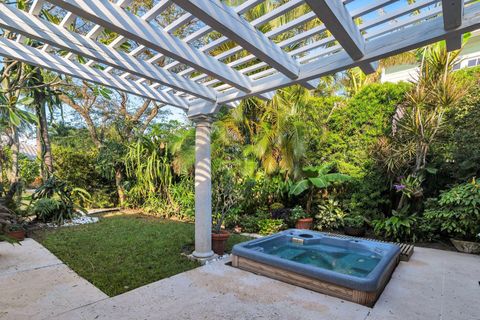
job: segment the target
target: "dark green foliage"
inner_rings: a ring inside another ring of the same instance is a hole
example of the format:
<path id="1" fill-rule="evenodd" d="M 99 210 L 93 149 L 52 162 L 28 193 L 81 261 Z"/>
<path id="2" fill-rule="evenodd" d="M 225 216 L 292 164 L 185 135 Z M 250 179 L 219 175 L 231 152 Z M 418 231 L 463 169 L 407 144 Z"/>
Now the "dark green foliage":
<path id="1" fill-rule="evenodd" d="M 40 167 L 39 163 L 35 160 L 30 159 L 25 156 L 21 154 L 20 155 L 19 160 L 19 164 L 20 176 L 23 183 L 27 186 L 29 186 L 40 175 Z"/>
<path id="2" fill-rule="evenodd" d="M 344 222 L 344 226 L 349 227 L 356 228 L 360 228 L 364 227 L 365 223 L 365 218 L 361 215 L 349 215 L 345 217 L 343 221 Z"/>
<path id="3" fill-rule="evenodd" d="M 380 171 L 373 165 L 369 165 L 367 168 L 367 172 L 363 177 L 354 179 L 349 184 L 349 193 L 342 196 L 349 212 L 353 214 L 359 214 L 369 219 L 377 218 L 383 213 L 389 212 L 391 207 L 390 194 L 391 184 L 385 175 L 382 175 Z"/>
<path id="4" fill-rule="evenodd" d="M 311 98 L 312 112 L 318 113 L 310 115 L 311 119 L 308 128 L 317 128 L 308 131 L 312 134 L 311 140 L 314 144 L 314 150 L 318 150 L 316 154 L 311 155 L 311 160 L 320 165 L 323 161 L 336 161 L 341 172 L 356 177 L 360 177 L 366 173 L 366 168 L 371 160 L 369 153 L 371 148 L 376 142 L 378 138 L 391 132 L 391 120 L 397 106 L 402 100 L 409 86 L 405 83 L 396 84 L 386 83 L 384 84 L 372 84 L 365 87 L 355 96 L 349 100 L 332 102 L 333 98 Z"/>
<path id="5" fill-rule="evenodd" d="M 61 225 L 61 219 L 67 218 L 68 219 L 72 219 L 73 215 L 68 216 L 62 214 L 62 208 L 59 200 L 48 198 L 42 198 L 35 201 L 31 210 L 34 215 L 41 221 L 46 222 L 57 222 Z"/>
<path id="6" fill-rule="evenodd" d="M 475 179 L 470 182 L 464 183 L 456 186 L 446 191 L 441 193 L 438 199 L 431 199 L 428 204 L 424 214 L 425 218 L 425 223 L 431 225 L 436 232 L 445 234 L 447 236 L 467 240 L 480 240 L 480 185 Z"/>
<path id="7" fill-rule="evenodd" d="M 90 195 L 85 190 L 78 188 L 72 188 L 68 186 L 66 182 L 62 181 L 54 176 L 46 180 L 43 185 L 38 188 L 32 196 L 32 202 L 33 204 L 32 211 L 40 221 L 47 223 L 48 221 L 59 225 L 63 224 L 65 220 L 71 219 L 78 215 L 78 211 L 85 211 L 82 207 L 78 205 L 78 201 L 83 202 L 88 201 Z"/>
<path id="8" fill-rule="evenodd" d="M 465 82 L 469 89 L 467 93 L 457 107 L 446 112 L 446 128 L 441 140 L 435 147 L 436 156 L 435 158 L 436 164 L 440 169 L 440 175 L 444 180 L 436 181 L 442 189 L 446 184 L 461 180 L 466 180 L 480 175 L 480 126 L 478 122 L 480 118 L 480 96 L 478 93 L 480 89 L 480 67 L 475 68 L 470 68 L 459 71 L 456 75 Z"/>
<path id="9" fill-rule="evenodd" d="M 98 161 L 98 151 L 93 147 L 82 147 L 66 145 L 53 145 L 53 151 L 55 174 L 57 177 L 68 184 L 72 188 L 77 187 L 85 190 L 91 194 L 91 198 L 89 203 L 83 204 L 88 207 L 114 207 L 118 201 L 114 182 L 104 176 L 99 168 Z"/>
<path id="10" fill-rule="evenodd" d="M 260 231 L 261 226 L 260 225 L 260 221 L 263 221 L 271 219 L 271 217 L 269 213 L 268 212 L 267 208 L 260 208 L 254 213 L 256 214 L 246 214 L 240 217 L 238 225 L 242 228 L 242 232 L 252 233 L 256 233 Z M 264 222 L 262 223 L 265 224 Z"/>
<path id="11" fill-rule="evenodd" d="M 392 216 L 384 219 L 373 220 L 374 231 L 377 236 L 384 239 L 396 241 L 398 242 L 403 241 L 411 241 L 415 242 L 417 238 L 417 234 L 415 232 L 416 225 L 418 218 L 414 213 L 413 215 L 409 213 L 409 207 L 405 205 L 401 210 L 397 211 L 393 210 Z"/>

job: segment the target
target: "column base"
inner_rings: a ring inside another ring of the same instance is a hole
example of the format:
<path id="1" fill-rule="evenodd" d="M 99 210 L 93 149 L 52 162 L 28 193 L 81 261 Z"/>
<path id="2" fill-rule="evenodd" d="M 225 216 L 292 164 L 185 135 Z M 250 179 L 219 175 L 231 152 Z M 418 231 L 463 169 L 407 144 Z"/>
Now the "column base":
<path id="1" fill-rule="evenodd" d="M 197 253 L 195 250 L 193 253 L 187 256 L 189 259 L 194 260 L 200 262 L 201 265 L 203 265 L 210 261 L 218 258 L 218 255 L 217 255 L 212 251 L 205 253 Z"/>

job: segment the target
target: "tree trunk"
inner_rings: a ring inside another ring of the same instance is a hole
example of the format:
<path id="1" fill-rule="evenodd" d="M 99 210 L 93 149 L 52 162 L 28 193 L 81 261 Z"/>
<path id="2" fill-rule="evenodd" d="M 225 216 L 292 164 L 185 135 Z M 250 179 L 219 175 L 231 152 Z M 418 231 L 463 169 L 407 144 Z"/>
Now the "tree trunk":
<path id="1" fill-rule="evenodd" d="M 80 105 L 75 103 L 70 97 L 64 94 L 63 94 L 59 96 L 59 97 L 62 102 L 67 104 L 68 105 L 73 109 L 78 112 L 79 115 L 83 118 L 85 122 L 90 135 L 93 142 L 96 146 L 98 148 L 102 147 L 102 143 L 99 138 L 97 132 L 95 125 L 90 115 L 89 110 L 89 109 Z"/>
<path id="2" fill-rule="evenodd" d="M 11 185 L 16 184 L 19 180 L 19 161 L 20 143 L 19 139 L 18 128 L 14 127 L 11 127 L 12 137 L 12 143 L 11 147 L 12 159 L 11 158 L 12 163 L 8 176 L 9 182 Z"/>
<path id="3" fill-rule="evenodd" d="M 313 201 L 314 191 L 315 193 L 313 186 L 309 191 L 307 197 L 306 209 L 306 213 L 309 215 L 311 215 L 311 208 Z"/>
<path id="4" fill-rule="evenodd" d="M 48 132 L 48 124 L 47 122 L 45 105 L 42 101 L 36 108 L 38 121 L 37 134 L 37 143 L 41 143 L 37 147 L 37 151 L 39 151 L 39 157 L 42 162 L 41 169 L 42 170 L 41 174 L 44 181 L 50 177 L 53 173 L 53 158 L 52 154 L 51 145 Z"/>
<path id="5" fill-rule="evenodd" d="M 84 121 L 86 122 L 88 131 L 89 131 L 91 138 L 96 147 L 99 148 L 102 146 L 102 143 L 99 138 L 97 134 L 97 131 L 94 124 L 92 119 L 91 119 L 90 115 L 86 114 L 83 114 Z"/>
<path id="6" fill-rule="evenodd" d="M 125 190 L 123 186 L 123 182 L 124 178 L 123 176 L 123 172 L 121 168 L 116 168 L 115 171 L 115 182 L 119 199 L 119 202 L 120 206 L 123 206 L 125 202 L 126 199 Z"/>

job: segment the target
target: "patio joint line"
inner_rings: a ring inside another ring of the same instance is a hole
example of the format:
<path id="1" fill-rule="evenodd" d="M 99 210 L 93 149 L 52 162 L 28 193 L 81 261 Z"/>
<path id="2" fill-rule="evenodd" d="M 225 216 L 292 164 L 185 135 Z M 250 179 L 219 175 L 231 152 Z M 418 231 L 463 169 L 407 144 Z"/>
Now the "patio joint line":
<path id="1" fill-rule="evenodd" d="M 31 268 L 19 270 L 10 271 L 5 273 L 0 273 L 0 277 L 1 277 L 18 273 L 40 270 L 41 269 L 53 267 L 61 265 L 66 265 L 62 262 L 58 262 L 58 263 L 51 264 L 43 266 Z"/>

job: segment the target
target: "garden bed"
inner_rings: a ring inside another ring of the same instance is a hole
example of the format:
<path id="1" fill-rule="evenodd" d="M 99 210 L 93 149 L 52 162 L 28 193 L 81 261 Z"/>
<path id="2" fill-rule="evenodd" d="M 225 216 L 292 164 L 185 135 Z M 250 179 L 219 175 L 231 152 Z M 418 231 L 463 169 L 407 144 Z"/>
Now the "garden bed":
<path id="1" fill-rule="evenodd" d="M 192 246 L 194 241 L 194 224 L 137 215 L 118 215 L 102 219 L 96 224 L 85 225 L 66 228 L 50 229 L 36 232 L 33 236 L 66 264 L 81 276 L 89 281 L 109 296 L 114 296 L 144 285 L 197 267 L 199 264 L 181 255 L 182 251 L 185 247 Z M 227 252 L 236 243 L 251 239 L 246 237 L 235 235 L 229 241 L 227 245 Z"/>

